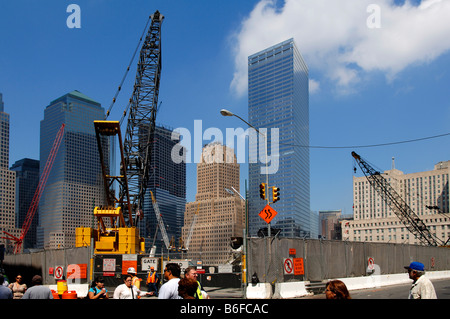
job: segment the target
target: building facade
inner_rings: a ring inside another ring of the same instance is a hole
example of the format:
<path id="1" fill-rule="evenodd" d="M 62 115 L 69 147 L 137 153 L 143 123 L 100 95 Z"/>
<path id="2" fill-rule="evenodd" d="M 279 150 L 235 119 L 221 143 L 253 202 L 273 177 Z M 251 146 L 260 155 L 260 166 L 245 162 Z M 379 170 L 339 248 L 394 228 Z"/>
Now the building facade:
<path id="1" fill-rule="evenodd" d="M 385 171 L 382 175 L 415 213 L 427 226 L 431 233 L 441 242 L 445 242 L 449 239 L 450 233 L 449 200 L 449 183 L 450 161 L 436 163 L 434 170 L 407 174 L 395 168 Z M 344 221 L 342 226 L 343 232 L 343 240 L 398 243 L 411 244 L 420 244 L 420 242 L 402 223 L 391 208 L 371 186 L 365 177 L 353 177 L 354 221 Z"/>
<path id="2" fill-rule="evenodd" d="M 172 130 L 172 129 L 159 125 L 155 127 L 155 131 L 149 180 L 144 202 L 144 219 L 141 225 L 141 237 L 146 238 L 146 249 L 156 245 L 156 254 L 160 254 L 162 249 L 166 249 L 161 233 L 159 229 L 151 197 L 151 190 L 158 204 L 161 215 L 165 225 L 169 240 L 173 242 L 173 247 L 178 248 L 183 224 L 183 219 L 186 203 L 186 170 L 185 151 L 181 154 L 172 154 L 172 150 L 176 144 L 180 143 L 180 135 Z M 171 158 L 174 156 L 181 156 L 184 158 Z"/>
<path id="3" fill-rule="evenodd" d="M 32 159 L 25 158 L 15 162 L 10 169 L 16 173 L 16 191 L 15 202 L 16 227 L 22 228 L 39 183 L 39 176 L 40 161 Z M 38 222 L 38 211 L 36 210 L 29 228 L 23 242 L 23 249 L 34 248 L 36 245 L 36 230 Z"/>
<path id="4" fill-rule="evenodd" d="M 9 144 L 10 122 L 10 118 L 8 113 L 4 112 L 4 104 L 2 95 L 0 92 L 0 230 L 5 231 L 16 237 L 20 237 L 20 229 L 16 228 L 15 215 L 15 172 L 10 170 L 9 169 Z M 4 244 L 7 252 L 12 252 L 15 242 L 10 240 L 0 238 L 0 243 Z M 8 237 L 2 231 L 1 237 Z"/>
<path id="5" fill-rule="evenodd" d="M 64 135 L 39 204 L 38 248 L 54 249 L 71 247 L 75 246 L 75 228 L 80 227 L 92 227 L 94 223 L 93 210 L 95 206 L 103 205 L 105 200 L 99 156 L 93 121 L 105 119 L 105 112 L 100 104 L 78 91 L 73 91 L 54 100 L 45 108 L 44 117 L 40 124 L 40 167 L 41 175 L 53 145 L 56 135 L 64 122 L 65 126 Z"/>
<path id="6" fill-rule="evenodd" d="M 271 228 L 281 229 L 280 236 L 289 237 L 310 237 L 311 233 L 310 210 L 310 181 L 309 144 L 309 89 L 308 68 L 295 44 L 293 38 L 283 42 L 250 56 L 248 60 L 248 117 L 250 124 L 259 129 L 261 133 L 266 132 L 268 161 L 267 165 L 271 167 L 269 171 L 269 187 L 275 186 L 280 188 L 280 200 L 271 205 L 278 213 L 271 223 Z M 267 203 L 259 198 L 259 184 L 266 181 L 266 171 L 264 148 L 260 145 L 266 141 L 260 133 L 258 143 L 249 142 L 249 154 L 258 153 L 258 161 L 249 160 L 249 234 L 254 237 L 260 229 L 268 227 L 265 221 L 261 219 L 258 215 Z M 270 195 L 271 191 L 266 192 Z"/>
<path id="7" fill-rule="evenodd" d="M 187 203 L 184 217 L 183 236 L 183 241 L 187 249 L 187 257 L 193 260 L 201 260 L 204 265 L 216 265 L 231 262 L 231 237 L 242 237 L 244 224 L 244 201 L 233 190 L 239 191 L 240 166 L 237 162 L 233 149 L 216 142 L 203 147 L 201 160 L 197 165 L 197 190 L 195 202 Z"/>
<path id="8" fill-rule="evenodd" d="M 319 211 L 320 231 L 321 238 L 331 240 L 342 240 L 341 230 L 341 226 L 340 222 L 342 215 L 342 210 L 332 210 L 328 211 Z"/>

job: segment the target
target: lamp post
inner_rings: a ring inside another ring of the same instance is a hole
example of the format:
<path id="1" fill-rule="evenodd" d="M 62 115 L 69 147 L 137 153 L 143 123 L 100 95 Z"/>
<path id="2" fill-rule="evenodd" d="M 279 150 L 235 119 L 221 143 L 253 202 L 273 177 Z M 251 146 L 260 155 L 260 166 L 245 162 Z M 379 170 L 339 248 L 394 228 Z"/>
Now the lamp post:
<path id="1" fill-rule="evenodd" d="M 264 137 L 265 143 L 264 142 L 265 148 L 265 156 L 266 176 L 266 183 L 267 189 L 269 188 L 269 184 L 268 163 L 268 146 L 267 135 L 262 133 L 256 128 L 252 125 L 243 119 L 239 116 L 226 109 L 221 109 L 219 113 L 223 116 L 234 116 L 236 117 L 245 123 L 250 127 L 254 129 L 257 133 Z M 271 226 L 269 222 L 268 224 L 268 235 L 270 238 L 271 234 Z M 266 197 L 267 203 L 268 204 L 270 203 L 268 193 Z"/>

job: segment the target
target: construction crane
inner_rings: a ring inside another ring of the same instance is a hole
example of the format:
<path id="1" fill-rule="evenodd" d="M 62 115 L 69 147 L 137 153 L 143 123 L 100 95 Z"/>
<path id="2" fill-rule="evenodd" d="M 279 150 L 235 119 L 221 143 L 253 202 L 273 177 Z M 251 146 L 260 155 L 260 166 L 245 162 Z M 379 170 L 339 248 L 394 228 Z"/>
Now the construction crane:
<path id="1" fill-rule="evenodd" d="M 86 227 L 77 229 L 76 242 L 77 247 L 88 245 L 90 238 L 94 238 L 96 253 L 106 253 L 129 254 L 143 253 L 145 249 L 144 239 L 139 236 L 138 222 L 143 216 L 142 209 L 149 178 L 149 173 L 155 128 L 161 71 L 161 25 L 164 18 L 158 10 L 150 16 L 151 22 L 140 51 L 134 87 L 128 106 L 129 112 L 126 131 L 123 144 L 120 129 L 120 121 L 94 121 L 96 132 L 106 196 L 106 206 L 94 208 L 94 214 L 97 218 L 98 224 L 97 230 Z M 110 176 L 108 168 L 108 164 L 103 155 L 104 138 L 118 135 L 120 152 L 120 172 L 118 176 Z M 114 182 L 118 182 L 119 188 L 117 197 L 113 188 Z"/>
<path id="2" fill-rule="evenodd" d="M 188 235 L 188 237 L 186 241 L 186 245 L 183 247 L 182 248 L 183 251 L 188 251 L 189 249 L 190 242 L 192 238 L 194 227 L 196 223 L 197 218 L 199 210 L 200 203 L 198 203 L 196 212 L 194 214 L 193 221 L 192 221 Z"/>
<path id="3" fill-rule="evenodd" d="M 23 242 L 27 234 L 30 227 L 36 211 L 38 207 L 40 199 L 45 188 L 46 183 L 51 170 L 62 140 L 64 133 L 65 124 L 63 123 L 60 128 L 57 134 L 47 160 L 46 164 L 44 168 L 30 205 L 21 230 L 21 234 L 19 238 L 10 234 L 7 231 L 3 231 L 8 237 L 2 237 L 2 238 L 11 240 L 15 241 L 14 254 L 20 253 L 22 249 Z"/>
<path id="4" fill-rule="evenodd" d="M 404 225 L 421 243 L 431 246 L 437 246 L 445 244 L 433 236 L 426 225 L 414 212 L 383 176 L 366 162 L 361 156 L 354 152 L 351 153 L 357 163 L 371 185 L 386 202 Z"/>
<path id="5" fill-rule="evenodd" d="M 160 212 L 158 203 L 155 198 L 153 194 L 154 193 L 150 191 L 152 202 L 154 209 L 157 221 L 157 225 L 158 225 L 155 231 L 155 234 L 153 242 L 152 247 L 153 248 L 155 244 L 156 234 L 157 236 L 158 227 L 161 231 L 162 237 L 167 250 L 170 250 L 171 246 L 169 240 L 163 220 Z"/>
<path id="6" fill-rule="evenodd" d="M 152 21 L 146 37 L 141 49 L 135 82 L 132 96 L 130 100 L 130 109 L 124 141 L 124 151 L 129 193 L 132 212 L 136 225 L 143 205 L 145 193 L 148 185 L 150 164 L 155 130 L 155 122 L 157 110 L 159 91 L 161 72 L 161 27 L 164 16 L 157 10 L 152 16 Z"/>

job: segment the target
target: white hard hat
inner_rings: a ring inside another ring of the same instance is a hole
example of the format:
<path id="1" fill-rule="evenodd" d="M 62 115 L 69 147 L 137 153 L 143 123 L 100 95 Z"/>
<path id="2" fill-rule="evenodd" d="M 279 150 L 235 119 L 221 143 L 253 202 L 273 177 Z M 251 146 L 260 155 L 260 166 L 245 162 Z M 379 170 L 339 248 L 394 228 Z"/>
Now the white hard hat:
<path id="1" fill-rule="evenodd" d="M 135 269 L 136 268 L 131 267 L 127 269 L 127 273 L 131 273 L 136 274 L 137 273 Z"/>

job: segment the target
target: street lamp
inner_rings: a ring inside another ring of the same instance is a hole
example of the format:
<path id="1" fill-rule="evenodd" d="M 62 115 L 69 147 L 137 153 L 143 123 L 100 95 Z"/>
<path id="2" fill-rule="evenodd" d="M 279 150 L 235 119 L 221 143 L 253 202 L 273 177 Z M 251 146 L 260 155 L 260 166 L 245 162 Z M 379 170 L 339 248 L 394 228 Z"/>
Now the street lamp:
<path id="1" fill-rule="evenodd" d="M 266 180 L 266 184 L 268 188 L 269 184 L 268 163 L 268 146 L 267 135 L 262 133 L 256 128 L 252 125 L 239 116 L 226 109 L 221 109 L 219 113 L 223 116 L 234 116 L 236 117 L 245 123 L 252 128 L 259 134 L 263 136 L 265 141 L 265 150 Z M 270 238 L 271 234 L 271 227 L 269 222 L 268 224 L 268 235 Z M 267 197 L 267 203 L 269 203 L 269 197 Z"/>

